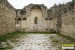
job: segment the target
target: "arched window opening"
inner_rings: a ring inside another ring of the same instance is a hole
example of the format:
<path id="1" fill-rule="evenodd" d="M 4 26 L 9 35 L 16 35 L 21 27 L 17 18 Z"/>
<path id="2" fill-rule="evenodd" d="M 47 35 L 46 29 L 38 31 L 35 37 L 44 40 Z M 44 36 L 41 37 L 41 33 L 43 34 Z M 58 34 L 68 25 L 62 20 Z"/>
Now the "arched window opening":
<path id="1" fill-rule="evenodd" d="M 37 24 L 38 22 L 37 23 L 38 18 L 36 16 L 34 19 L 34 23 Z"/>
<path id="2" fill-rule="evenodd" d="M 21 18 L 16 18 L 16 24 L 19 24 L 21 20 Z"/>

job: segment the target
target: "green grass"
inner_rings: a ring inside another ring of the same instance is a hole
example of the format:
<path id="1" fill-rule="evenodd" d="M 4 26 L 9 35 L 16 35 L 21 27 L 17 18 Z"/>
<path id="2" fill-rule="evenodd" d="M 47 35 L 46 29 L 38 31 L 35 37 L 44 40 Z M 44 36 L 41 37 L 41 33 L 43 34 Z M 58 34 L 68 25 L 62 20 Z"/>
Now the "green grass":
<path id="1" fill-rule="evenodd" d="M 9 46 L 10 47 L 0 48 L 0 50 L 9 50 L 13 48 Z"/>
<path id="2" fill-rule="evenodd" d="M 71 37 L 60 34 L 57 34 L 60 36 L 64 38 L 66 38 L 73 42 L 75 42 L 75 39 L 71 38 Z"/>
<path id="3" fill-rule="evenodd" d="M 44 33 L 51 34 L 52 33 L 52 34 L 57 32 L 48 32 L 43 31 L 43 32 L 38 31 L 34 32 L 36 31 L 32 32 L 20 32 L 23 33 L 38 33 L 43 34 L 41 33 L 46 34 Z"/>
<path id="4" fill-rule="evenodd" d="M 53 42 L 57 43 L 60 42 L 56 39 L 55 39 L 50 42 Z"/>
<path id="5" fill-rule="evenodd" d="M 0 42 L 5 41 L 8 39 L 14 38 L 18 38 L 18 35 L 22 35 L 29 34 L 58 34 L 58 35 L 63 37 L 66 38 L 70 39 L 71 41 L 75 42 L 75 39 L 70 38 L 72 37 L 65 36 L 61 34 L 48 32 L 12 32 L 14 33 L 10 33 L 0 36 Z"/>
<path id="6" fill-rule="evenodd" d="M 20 32 L 13 32 L 13 33 L 10 33 L 0 36 L 0 42 L 6 41 L 7 39 L 11 39 L 12 38 L 18 37 L 18 34 L 21 34 Z M 22 33 L 22 34 L 24 34 Z"/>
<path id="7" fill-rule="evenodd" d="M 20 35 L 31 34 L 52 34 L 54 33 L 46 32 L 12 32 L 14 33 L 10 33 L 0 36 L 0 42 L 6 41 L 8 39 L 14 38 L 18 38 L 19 33 Z"/>

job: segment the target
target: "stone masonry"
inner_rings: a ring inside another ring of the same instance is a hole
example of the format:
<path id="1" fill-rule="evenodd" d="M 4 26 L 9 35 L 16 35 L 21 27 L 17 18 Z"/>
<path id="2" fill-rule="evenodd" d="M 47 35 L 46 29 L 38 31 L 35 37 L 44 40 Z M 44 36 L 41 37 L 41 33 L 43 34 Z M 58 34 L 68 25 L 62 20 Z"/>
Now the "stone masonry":
<path id="1" fill-rule="evenodd" d="M 6 1 L 8 0 L 0 0 L 0 35 L 2 35 L 6 33 L 10 33 L 15 31 L 15 22 L 16 12 L 14 8 Z"/>
<path id="2" fill-rule="evenodd" d="M 56 29 L 58 30 L 55 32 L 60 33 L 61 33 L 61 34 L 69 36 L 75 38 L 75 13 L 74 15 L 75 11 L 75 1 L 74 0 L 71 2 L 69 2 L 65 4 L 61 4 L 57 5 L 55 4 L 49 11 L 49 19 L 51 17 L 56 21 L 57 21 L 56 27 L 58 27 Z M 49 21 L 51 22 L 53 20 Z M 54 19 L 55 18 L 57 19 Z M 52 23 L 53 23 L 54 22 L 52 22 Z"/>
<path id="3" fill-rule="evenodd" d="M 48 24 L 47 26 L 48 22 L 45 18 L 47 18 L 48 14 L 47 16 L 47 7 L 42 4 L 41 5 L 35 4 L 29 4 L 29 5 L 25 7 L 21 10 L 17 10 L 17 22 L 16 26 L 19 26 L 19 30 L 22 31 L 27 32 L 25 31 L 30 32 L 36 32 L 34 31 L 40 32 L 44 32 L 48 30 Z M 35 19 L 36 18 L 38 19 Z"/>

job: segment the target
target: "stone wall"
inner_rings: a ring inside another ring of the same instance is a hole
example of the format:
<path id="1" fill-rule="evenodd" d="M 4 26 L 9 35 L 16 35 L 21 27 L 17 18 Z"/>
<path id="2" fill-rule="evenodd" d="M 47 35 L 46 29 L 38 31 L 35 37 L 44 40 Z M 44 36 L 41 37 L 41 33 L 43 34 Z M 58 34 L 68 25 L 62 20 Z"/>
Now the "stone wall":
<path id="1" fill-rule="evenodd" d="M 19 19 L 22 19 L 18 22 L 17 20 L 18 24 L 15 24 L 20 27 L 20 29 L 19 27 L 20 31 L 27 32 L 25 31 L 32 32 L 43 32 L 48 31 L 48 21 L 46 20 L 47 16 L 47 8 L 42 4 L 38 5 L 40 4 L 29 4 L 29 5 L 25 7 L 21 10 L 22 9 L 18 10 L 17 11 L 17 19 L 21 18 Z M 35 25 L 35 19 L 37 16 L 37 23 Z"/>
<path id="2" fill-rule="evenodd" d="M 57 11 L 56 13 L 56 8 L 53 7 L 47 11 L 48 13 L 48 17 L 47 18 L 49 27 L 48 25 L 49 28 L 49 31 L 52 32 L 57 32 L 57 13 L 56 15 Z"/>
<path id="3" fill-rule="evenodd" d="M 50 22 L 53 21 L 51 24 L 54 23 L 53 26 L 49 26 L 52 27 L 56 26 L 57 33 L 59 33 L 70 37 L 75 38 L 75 1 L 74 0 L 71 2 L 69 2 L 65 4 L 61 4 L 57 5 L 56 4 L 52 7 L 50 8 L 52 9 L 48 10 L 49 15 L 48 18 L 49 19 L 53 17 L 54 21 L 52 20 L 50 20 Z M 55 21 L 57 22 L 54 22 Z M 54 29 L 54 28 L 53 27 L 53 29 Z"/>
<path id="4" fill-rule="evenodd" d="M 16 12 L 14 8 L 6 1 L 8 0 L 0 0 L 0 35 L 7 34 L 5 33 L 10 33 L 15 31 L 15 22 Z"/>
<path id="5" fill-rule="evenodd" d="M 67 12 L 63 13 L 62 16 L 62 23 L 61 28 L 62 26 L 61 30 L 61 34 L 72 37 L 73 38 L 75 38 L 75 9 L 74 5 L 75 7 L 75 2 L 70 2 L 68 3 L 64 6 L 69 6 L 65 8 L 67 8 Z"/>

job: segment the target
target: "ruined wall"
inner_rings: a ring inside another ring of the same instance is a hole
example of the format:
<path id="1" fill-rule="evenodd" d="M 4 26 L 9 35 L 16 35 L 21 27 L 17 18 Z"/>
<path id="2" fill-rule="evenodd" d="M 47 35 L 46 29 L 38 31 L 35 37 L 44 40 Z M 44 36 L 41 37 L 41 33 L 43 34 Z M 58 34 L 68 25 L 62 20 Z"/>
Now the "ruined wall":
<path id="1" fill-rule="evenodd" d="M 57 32 L 57 16 L 56 12 L 57 14 L 56 8 L 53 7 L 47 11 L 48 13 L 48 17 L 47 18 L 49 27 L 48 25 L 49 28 L 49 31 L 52 32 Z"/>
<path id="2" fill-rule="evenodd" d="M 73 0 L 72 2 L 69 2 L 65 4 L 59 4 L 59 5 L 57 5 L 56 4 L 48 11 L 49 14 L 48 19 L 49 19 L 51 24 L 50 25 L 52 25 L 52 26 L 49 27 L 54 27 L 54 26 L 56 27 L 56 32 L 70 37 L 75 38 L 75 1 Z M 52 18 L 53 17 L 53 19 L 51 21 L 50 18 Z M 52 14 L 54 14 L 52 15 Z M 55 22 L 55 21 L 57 21 Z M 54 12 L 53 11 L 54 11 Z M 54 20 L 53 19 L 54 19 Z M 54 23 L 54 24 L 53 23 Z M 52 24 L 53 24 L 53 25 Z M 54 29 L 54 28 L 53 29 Z"/>
<path id="3" fill-rule="evenodd" d="M 26 6 L 22 9 L 15 10 L 7 1 L 8 0 L 0 0 L 0 35 L 2 35 L 6 33 L 15 32 L 13 31 L 18 31 L 27 32 L 25 31 L 31 32 L 29 31 L 36 32 L 56 32 L 70 37 L 75 38 L 75 1 L 74 0 L 71 2 L 65 3 L 67 4 L 62 4 L 56 5 L 56 4 L 49 9 L 47 9 L 47 7 L 45 5 L 41 4 L 40 5 L 36 4 L 30 4 L 27 6 Z M 37 17 L 37 20 L 35 20 L 35 17 Z M 38 22 L 35 22 L 36 21 Z"/>
<path id="4" fill-rule="evenodd" d="M 8 0 L 0 0 L 0 35 L 7 34 L 5 33 L 10 33 L 15 31 L 15 20 L 16 14 L 15 9 L 6 1 Z"/>
<path id="5" fill-rule="evenodd" d="M 66 8 L 66 12 L 62 14 L 62 23 L 61 28 L 62 26 L 61 30 L 61 34 L 72 37 L 73 38 L 75 38 L 75 9 L 74 5 L 75 7 L 75 2 L 70 2 L 65 5 L 67 9 Z"/>
<path id="6" fill-rule="evenodd" d="M 20 28 L 20 30 L 26 32 L 26 31 L 31 32 L 44 32 L 48 31 L 48 21 L 44 18 L 47 18 L 47 9 L 44 5 L 32 4 L 27 5 L 29 6 L 24 7 L 24 9 L 18 11 L 17 9 L 17 17 L 21 19 L 19 24 L 18 24 Z M 37 22 L 36 20 L 37 23 L 35 23 L 35 18 L 37 18 Z"/>

